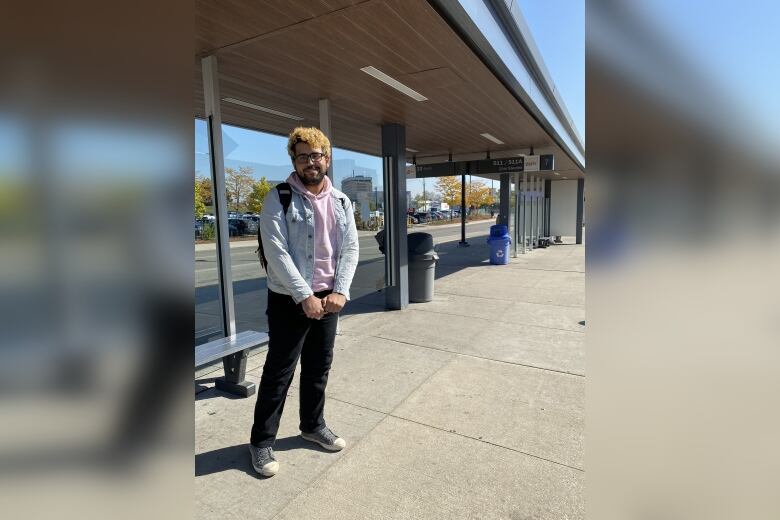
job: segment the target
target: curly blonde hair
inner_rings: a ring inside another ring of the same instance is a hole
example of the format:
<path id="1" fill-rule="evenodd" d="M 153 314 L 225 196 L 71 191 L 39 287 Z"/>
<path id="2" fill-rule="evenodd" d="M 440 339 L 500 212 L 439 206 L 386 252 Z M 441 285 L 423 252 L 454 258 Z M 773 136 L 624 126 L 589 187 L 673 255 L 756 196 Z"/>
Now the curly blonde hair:
<path id="1" fill-rule="evenodd" d="M 307 143 L 311 148 L 320 148 L 323 154 L 330 157 L 331 153 L 331 146 L 328 137 L 319 129 L 315 127 L 297 127 L 289 135 L 287 148 L 289 156 L 294 163 L 295 159 L 295 145 L 299 142 Z"/>

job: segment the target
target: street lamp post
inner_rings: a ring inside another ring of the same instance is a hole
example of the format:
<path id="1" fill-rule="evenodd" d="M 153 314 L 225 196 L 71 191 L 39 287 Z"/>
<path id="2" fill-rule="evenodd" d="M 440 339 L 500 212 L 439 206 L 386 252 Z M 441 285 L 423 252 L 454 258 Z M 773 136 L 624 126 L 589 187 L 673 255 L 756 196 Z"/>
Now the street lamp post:
<path id="1" fill-rule="evenodd" d="M 423 206 L 422 211 L 426 211 L 426 202 L 427 198 L 426 195 L 426 191 L 425 178 L 423 178 Z"/>

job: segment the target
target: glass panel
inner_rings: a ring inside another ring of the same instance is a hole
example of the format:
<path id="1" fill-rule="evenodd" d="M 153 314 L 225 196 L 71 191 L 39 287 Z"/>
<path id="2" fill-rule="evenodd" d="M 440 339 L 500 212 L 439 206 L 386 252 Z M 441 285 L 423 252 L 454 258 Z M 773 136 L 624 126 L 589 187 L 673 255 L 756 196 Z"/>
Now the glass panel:
<path id="1" fill-rule="evenodd" d="M 353 300 L 372 293 L 386 286 L 384 256 L 379 249 L 378 243 L 374 237 L 379 230 L 384 228 L 384 191 L 382 158 L 341 149 L 334 147 L 333 172 L 334 186 L 346 194 L 353 204 L 360 245 L 359 262 L 350 291 Z"/>
<path id="2" fill-rule="evenodd" d="M 407 187 L 411 193 L 411 205 L 410 209 L 411 221 L 410 229 L 417 226 L 444 225 L 459 222 L 461 202 L 461 175 L 447 177 L 412 179 L 407 179 Z M 467 222 L 479 220 L 486 222 L 489 218 L 494 220 L 498 212 L 498 203 L 499 181 L 488 178 L 466 175 L 466 206 Z M 442 237 L 436 241 L 459 240 L 461 235 L 452 232 L 448 233 L 439 233 Z M 481 227 L 474 233 L 480 236 L 485 230 Z"/>
<path id="3" fill-rule="evenodd" d="M 274 186 L 285 181 L 292 171 L 292 166 L 286 150 L 287 138 L 223 124 L 223 142 L 227 203 L 229 222 L 231 267 L 237 333 L 248 330 L 267 331 L 267 291 L 266 274 L 260 264 L 256 253 L 258 220 L 266 195 Z"/>
<path id="4" fill-rule="evenodd" d="M 219 298 L 216 251 L 214 209 L 212 197 L 211 164 L 207 126 L 206 121 L 195 119 L 195 202 L 194 243 L 195 265 L 195 345 L 201 344 L 223 335 L 223 321 Z"/>
<path id="5" fill-rule="evenodd" d="M 229 218 L 231 263 L 237 331 L 254 330 L 267 331 L 267 290 L 266 277 L 255 252 L 257 245 L 257 221 L 266 195 L 276 184 L 286 181 L 293 169 L 286 151 L 287 137 L 223 125 L 223 143 Z M 360 261 L 353 280 L 351 295 L 353 300 L 374 292 L 385 287 L 384 258 L 373 235 L 384 225 L 384 197 L 380 158 L 333 148 L 333 181 L 336 188 L 346 192 L 354 204 L 360 244 Z M 210 258 L 203 254 L 202 262 L 213 261 L 216 268 L 216 250 L 212 247 Z M 214 279 L 214 297 L 218 296 Z"/>

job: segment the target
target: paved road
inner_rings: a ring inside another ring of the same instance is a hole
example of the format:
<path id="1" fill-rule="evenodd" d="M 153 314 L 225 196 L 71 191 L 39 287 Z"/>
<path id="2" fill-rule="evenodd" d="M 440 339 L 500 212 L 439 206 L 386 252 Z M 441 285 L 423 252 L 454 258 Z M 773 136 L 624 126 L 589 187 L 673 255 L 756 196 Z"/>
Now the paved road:
<path id="1" fill-rule="evenodd" d="M 256 248 L 256 241 L 231 244 L 234 301 L 236 314 L 237 330 L 267 330 L 267 323 L 265 314 L 267 289 L 265 275 L 254 252 Z M 195 293 L 196 313 L 196 343 L 201 343 L 222 335 L 217 278 L 215 249 L 201 249 L 195 252 L 196 264 L 196 289 Z M 360 260 L 351 288 L 351 298 L 355 299 L 373 293 L 384 286 L 384 257 L 379 251 L 372 233 L 361 233 L 360 239 Z M 444 226 L 420 226 L 411 230 L 430 232 L 434 237 L 434 244 L 460 240 L 460 225 Z M 487 235 L 491 220 L 467 224 L 467 238 L 472 239 Z"/>
<path id="2" fill-rule="evenodd" d="M 231 246 L 233 282 L 257 278 L 265 278 L 265 273 L 261 268 L 255 253 L 256 241 L 250 240 L 244 244 Z M 202 287 L 217 284 L 216 249 L 202 251 L 196 251 L 195 255 L 196 287 Z M 460 239 L 460 226 L 448 226 L 443 227 L 435 226 L 423 226 L 417 227 L 410 231 L 422 231 L 430 233 L 434 236 L 434 243 L 446 242 Z M 360 261 L 361 265 L 383 257 L 372 234 L 359 237 L 360 249 Z M 491 221 L 482 221 L 467 224 L 467 237 L 477 236 L 487 234 Z"/>

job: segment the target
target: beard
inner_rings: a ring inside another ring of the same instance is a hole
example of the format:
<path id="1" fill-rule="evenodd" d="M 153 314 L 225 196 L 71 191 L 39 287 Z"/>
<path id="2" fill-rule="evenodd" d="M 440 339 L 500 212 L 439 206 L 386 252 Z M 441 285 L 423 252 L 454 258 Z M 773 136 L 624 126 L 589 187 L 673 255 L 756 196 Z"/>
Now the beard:
<path id="1" fill-rule="evenodd" d="M 323 180 L 325 176 L 326 172 L 321 168 L 316 166 L 312 169 L 317 173 L 310 173 L 311 169 L 300 172 L 296 169 L 296 174 L 301 181 L 305 185 L 316 185 L 320 184 Z"/>

